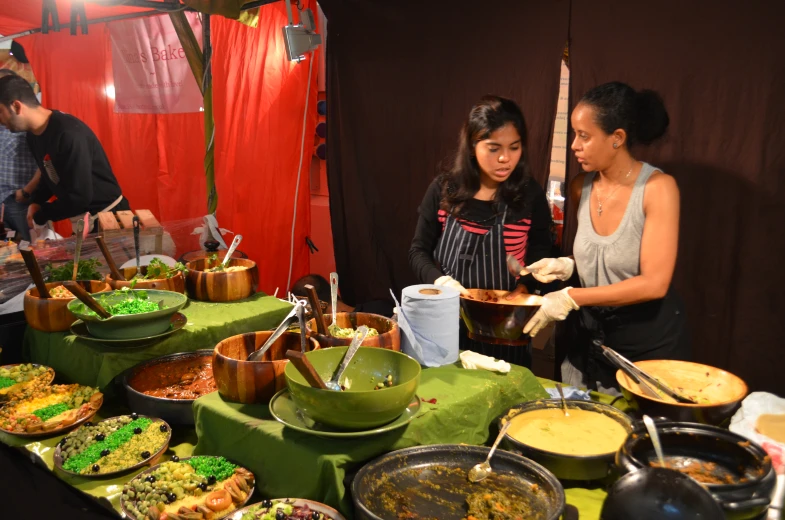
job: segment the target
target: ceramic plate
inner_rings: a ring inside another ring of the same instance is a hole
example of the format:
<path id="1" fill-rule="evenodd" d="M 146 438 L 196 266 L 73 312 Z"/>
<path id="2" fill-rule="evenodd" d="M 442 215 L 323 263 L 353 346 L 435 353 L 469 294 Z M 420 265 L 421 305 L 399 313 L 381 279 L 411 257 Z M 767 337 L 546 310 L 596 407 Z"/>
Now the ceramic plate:
<path id="1" fill-rule="evenodd" d="M 160 426 L 160 424 L 165 424 L 168 432 L 166 440 L 151 456 L 135 464 L 128 466 L 123 469 L 105 473 L 93 474 L 85 474 L 69 471 L 63 468 L 63 459 L 61 451 L 62 443 L 69 437 L 77 434 L 78 430 L 71 432 L 58 443 L 54 455 L 54 465 L 58 470 L 68 474 L 85 478 L 101 479 L 105 478 L 109 478 L 132 471 L 147 465 L 155 465 L 163 454 L 168 448 L 171 438 L 171 428 L 167 422 L 157 418 L 140 415 L 138 417 L 144 417 L 152 420 L 154 423 L 151 427 Z M 113 419 L 117 419 L 117 417 L 112 417 L 98 423 Z M 83 424 L 80 428 L 84 428 Z"/>
<path id="2" fill-rule="evenodd" d="M 85 324 L 82 320 L 78 320 L 73 323 L 70 329 L 71 333 L 81 339 L 88 341 L 102 343 L 111 346 L 129 348 L 127 347 L 143 346 L 161 339 L 183 328 L 187 323 L 187 318 L 184 314 L 177 312 L 171 318 L 171 326 L 168 330 L 160 334 L 142 338 L 130 339 L 113 339 L 97 338 L 89 333 Z"/>
<path id="3" fill-rule="evenodd" d="M 412 401 L 401 415 L 395 420 L 390 423 L 373 429 L 361 431 L 342 431 L 316 422 L 298 409 L 290 395 L 288 388 L 278 392 L 271 400 L 269 406 L 270 411 L 274 418 L 286 426 L 305 433 L 322 437 L 345 438 L 351 438 L 371 436 L 391 431 L 407 425 L 418 413 L 421 405 L 420 398 L 415 394 Z"/>

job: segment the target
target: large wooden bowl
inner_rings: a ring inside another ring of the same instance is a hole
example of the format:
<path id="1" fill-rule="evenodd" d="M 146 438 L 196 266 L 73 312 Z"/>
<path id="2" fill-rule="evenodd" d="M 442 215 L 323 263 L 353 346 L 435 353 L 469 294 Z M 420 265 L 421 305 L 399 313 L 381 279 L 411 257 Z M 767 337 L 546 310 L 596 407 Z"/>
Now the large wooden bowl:
<path id="1" fill-rule="evenodd" d="M 239 300 L 247 298 L 256 292 L 258 284 L 258 269 L 256 264 L 253 260 L 232 258 L 227 266 L 242 266 L 248 269 L 232 272 L 205 272 L 215 266 L 218 262 L 212 262 L 206 257 L 186 264 L 188 271 L 186 278 L 186 286 L 188 294 L 191 298 L 202 301 L 222 302 Z"/>
<path id="2" fill-rule="evenodd" d="M 285 356 L 287 350 L 301 350 L 299 333 L 288 332 L 283 334 L 269 349 L 264 355 L 262 361 L 245 361 L 251 352 L 258 350 L 272 334 L 271 331 L 247 333 L 230 337 L 218 343 L 213 352 L 213 374 L 220 395 L 226 400 L 248 404 L 257 403 L 268 403 L 275 393 L 286 387 L 285 368 L 289 361 Z M 319 344 L 314 338 L 308 338 L 308 351 L 319 349 Z"/>
<path id="3" fill-rule="evenodd" d="M 78 318 L 68 310 L 68 304 L 76 298 L 40 298 L 38 289 L 34 287 L 25 293 L 23 307 L 26 320 L 30 327 L 45 332 L 59 332 L 68 331 L 71 326 Z M 108 292 L 110 287 L 106 282 L 90 280 L 77 282 L 90 293 Z M 62 286 L 64 282 L 52 282 L 45 285 L 50 292 L 54 287 Z"/>
<path id="4" fill-rule="evenodd" d="M 361 345 L 369 347 L 379 347 L 395 351 L 400 351 L 400 330 L 397 322 L 381 315 L 357 312 L 358 313 L 337 313 L 336 324 L 342 328 L 356 328 L 362 325 L 378 330 L 378 336 L 367 337 Z M 306 327 L 310 335 L 315 338 L 323 348 L 338 346 L 347 346 L 351 344 L 351 338 L 336 338 L 332 336 L 318 333 L 315 317 L 307 322 Z M 325 329 L 332 323 L 332 315 L 324 314 Z"/>
<path id="5" fill-rule="evenodd" d="M 185 293 L 185 278 L 181 272 L 177 272 L 172 278 L 144 280 L 139 280 L 134 284 L 133 288 L 138 289 L 145 289 L 164 290 L 182 293 Z M 113 289 L 121 289 L 124 287 L 131 287 L 132 283 L 132 278 L 136 275 L 137 271 L 136 267 L 128 267 L 119 269 L 125 278 L 125 280 L 117 280 L 112 277 L 111 273 L 106 276 L 106 280 Z M 142 274 L 146 274 L 147 269 L 146 265 L 141 267 Z"/>
<path id="6" fill-rule="evenodd" d="M 695 422 L 714 425 L 719 425 L 733 415 L 748 392 L 748 387 L 742 379 L 724 370 L 707 365 L 691 362 L 672 360 L 649 360 L 636 362 L 635 365 L 687 397 L 697 400 L 699 404 L 682 404 L 668 398 L 656 399 L 644 395 L 639 386 L 620 370 L 615 375 L 625 397 L 630 401 L 637 402 L 641 412 L 654 416 L 662 416 L 678 421 Z"/>

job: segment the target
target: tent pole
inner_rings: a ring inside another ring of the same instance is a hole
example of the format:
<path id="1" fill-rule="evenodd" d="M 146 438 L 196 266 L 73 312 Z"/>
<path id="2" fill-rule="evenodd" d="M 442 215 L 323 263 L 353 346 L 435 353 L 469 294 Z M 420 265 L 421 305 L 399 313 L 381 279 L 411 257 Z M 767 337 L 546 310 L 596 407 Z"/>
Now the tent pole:
<path id="1" fill-rule="evenodd" d="M 88 25 L 96 24 L 128 19 L 138 18 L 163 14 L 161 11 L 157 11 L 146 11 L 138 13 L 129 13 L 120 15 L 98 18 L 86 21 Z M 43 32 L 41 28 L 35 28 L 9 35 L 0 36 L 0 42 L 16 39 L 26 36 Z"/>

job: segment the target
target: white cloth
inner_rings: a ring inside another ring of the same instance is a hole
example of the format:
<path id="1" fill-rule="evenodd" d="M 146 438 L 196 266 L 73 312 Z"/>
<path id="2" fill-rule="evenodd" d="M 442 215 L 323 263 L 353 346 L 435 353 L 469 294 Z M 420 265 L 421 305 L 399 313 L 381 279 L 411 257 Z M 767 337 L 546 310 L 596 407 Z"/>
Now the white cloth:
<path id="1" fill-rule="evenodd" d="M 511 365 L 504 361 L 495 359 L 495 358 L 477 353 L 472 351 L 464 351 L 459 355 L 463 368 L 468 369 L 480 369 L 507 374 L 511 369 Z"/>

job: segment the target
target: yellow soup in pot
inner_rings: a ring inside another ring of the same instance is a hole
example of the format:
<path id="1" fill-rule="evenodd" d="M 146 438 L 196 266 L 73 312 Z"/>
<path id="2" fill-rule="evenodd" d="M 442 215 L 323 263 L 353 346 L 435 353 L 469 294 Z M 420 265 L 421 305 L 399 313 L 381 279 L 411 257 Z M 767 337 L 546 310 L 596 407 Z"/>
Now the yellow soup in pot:
<path id="1" fill-rule="evenodd" d="M 541 409 L 522 413 L 512 418 L 507 434 L 516 440 L 529 446 L 549 452 L 579 456 L 601 455 L 618 451 L 627 436 L 627 432 L 621 424 L 604 414 L 580 409 L 568 409 L 569 416 L 565 416 L 561 408 L 555 409 Z"/>

